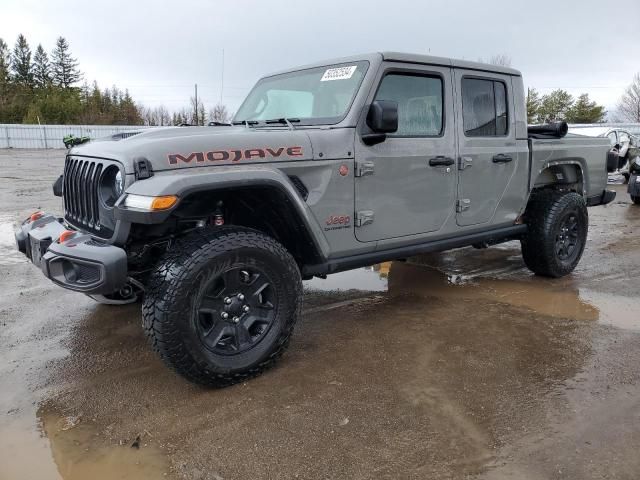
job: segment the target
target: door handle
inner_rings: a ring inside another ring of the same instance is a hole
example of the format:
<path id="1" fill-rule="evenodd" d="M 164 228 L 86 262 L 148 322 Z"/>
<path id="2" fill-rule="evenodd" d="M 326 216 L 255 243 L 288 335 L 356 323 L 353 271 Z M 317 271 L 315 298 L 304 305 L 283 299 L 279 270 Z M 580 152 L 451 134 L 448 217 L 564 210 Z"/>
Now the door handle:
<path id="1" fill-rule="evenodd" d="M 455 160 L 451 158 L 443 156 L 437 156 L 430 159 L 429 160 L 429 165 L 433 167 L 438 166 L 450 166 L 454 164 Z"/>
<path id="2" fill-rule="evenodd" d="M 493 164 L 494 163 L 507 163 L 512 161 L 513 159 L 512 157 L 507 155 L 502 154 L 498 154 L 492 157 Z"/>

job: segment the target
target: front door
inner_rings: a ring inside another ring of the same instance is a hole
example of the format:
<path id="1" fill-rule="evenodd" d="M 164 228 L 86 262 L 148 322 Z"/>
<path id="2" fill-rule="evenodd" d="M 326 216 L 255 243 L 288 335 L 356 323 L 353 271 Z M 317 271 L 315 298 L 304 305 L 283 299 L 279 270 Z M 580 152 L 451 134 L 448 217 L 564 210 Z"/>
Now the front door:
<path id="1" fill-rule="evenodd" d="M 515 129 L 513 125 L 513 107 L 511 99 L 511 78 L 507 75 L 486 73 L 456 69 L 455 76 L 457 94 L 457 124 L 459 147 L 459 183 L 456 222 L 461 226 L 484 224 L 498 224 L 514 218 L 519 204 L 508 197 L 515 187 L 518 193 L 523 189 L 510 182 L 524 182 L 527 176 L 526 171 L 527 163 L 521 148 L 516 148 Z M 516 171 L 520 175 L 514 178 Z"/>
<path id="2" fill-rule="evenodd" d="M 369 102 L 376 100 L 389 100 L 398 103 L 398 130 L 381 143 L 371 146 L 356 140 L 356 155 L 357 165 L 355 183 L 356 239 L 365 242 L 437 232 L 455 211 L 457 172 L 455 165 L 455 140 L 452 85 L 450 68 L 409 65 L 395 64 L 380 71 L 377 89 L 371 95 Z"/>

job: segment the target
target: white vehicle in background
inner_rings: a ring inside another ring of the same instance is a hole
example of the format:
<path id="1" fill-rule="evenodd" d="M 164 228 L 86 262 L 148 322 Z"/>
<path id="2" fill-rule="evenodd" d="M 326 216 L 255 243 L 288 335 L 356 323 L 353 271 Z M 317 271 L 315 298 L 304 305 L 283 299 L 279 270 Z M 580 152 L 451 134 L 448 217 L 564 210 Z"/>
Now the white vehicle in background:
<path id="1" fill-rule="evenodd" d="M 569 133 L 579 135 L 593 137 L 605 137 L 609 138 L 611 146 L 610 154 L 614 154 L 618 156 L 618 168 L 616 173 L 623 176 L 626 184 L 629 180 L 630 174 L 629 170 L 631 162 L 636 158 L 640 156 L 640 134 L 635 134 L 624 128 L 604 125 L 575 125 L 569 125 Z"/>

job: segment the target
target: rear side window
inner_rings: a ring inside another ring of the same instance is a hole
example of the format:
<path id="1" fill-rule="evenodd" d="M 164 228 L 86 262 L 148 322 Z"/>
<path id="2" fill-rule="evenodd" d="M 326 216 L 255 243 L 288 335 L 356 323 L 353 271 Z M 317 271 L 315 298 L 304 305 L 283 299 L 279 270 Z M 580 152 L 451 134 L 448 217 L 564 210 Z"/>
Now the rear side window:
<path id="1" fill-rule="evenodd" d="M 507 135 L 509 122 L 508 116 L 506 88 L 505 83 L 498 81 L 470 78 L 462 78 L 463 123 L 465 135 L 471 137 L 502 136 Z"/>
<path id="2" fill-rule="evenodd" d="M 393 136 L 438 136 L 442 134 L 443 126 L 443 86 L 441 77 L 393 73 L 385 76 L 374 99 L 394 101 L 398 104 L 398 129 Z"/>

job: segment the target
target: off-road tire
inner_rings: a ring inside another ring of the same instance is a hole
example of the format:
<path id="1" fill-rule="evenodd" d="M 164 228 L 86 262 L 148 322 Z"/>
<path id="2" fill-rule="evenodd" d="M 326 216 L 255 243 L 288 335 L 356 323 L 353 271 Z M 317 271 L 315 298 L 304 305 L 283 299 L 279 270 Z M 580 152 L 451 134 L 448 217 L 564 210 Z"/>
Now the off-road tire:
<path id="1" fill-rule="evenodd" d="M 207 386 L 221 387 L 236 383 L 257 375 L 273 365 L 286 349 L 302 306 L 302 286 L 300 272 L 294 259 L 285 247 L 272 238 L 257 231 L 241 227 L 225 226 L 195 231 L 178 240 L 162 258 L 149 279 L 142 310 L 143 326 L 150 344 L 168 366 L 191 382 Z M 248 267 L 266 271 L 273 283 L 274 307 L 273 320 L 267 331 L 258 343 L 247 351 L 233 355 L 222 355 L 205 345 L 199 332 L 202 296 L 207 284 L 233 270 Z"/>
<path id="2" fill-rule="evenodd" d="M 631 196 L 631 199 L 634 204 L 639 205 L 640 205 L 640 196 Z"/>
<path id="3" fill-rule="evenodd" d="M 555 278 L 564 276 L 572 272 L 578 263 L 585 248 L 588 229 L 588 215 L 585 201 L 582 196 L 574 192 L 561 192 L 546 190 L 532 194 L 525 215 L 525 221 L 529 229 L 521 241 L 523 259 L 528 268 L 536 274 Z M 577 232 L 575 247 L 567 258 L 562 258 L 558 251 L 559 237 L 563 235 L 562 228 L 570 218 L 574 218 Z"/>

